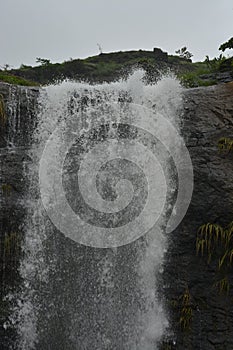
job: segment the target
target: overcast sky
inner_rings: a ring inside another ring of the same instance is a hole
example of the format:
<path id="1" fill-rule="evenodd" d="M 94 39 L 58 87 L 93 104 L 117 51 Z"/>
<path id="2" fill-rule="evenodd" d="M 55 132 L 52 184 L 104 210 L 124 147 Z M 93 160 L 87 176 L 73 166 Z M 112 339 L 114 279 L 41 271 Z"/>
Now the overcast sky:
<path id="1" fill-rule="evenodd" d="M 104 52 L 120 51 L 138 49 L 144 49 L 151 50 L 155 47 L 159 47 L 171 54 L 184 45 L 194 54 L 194 61 L 203 60 L 207 54 L 211 57 L 219 56 L 218 46 L 233 36 L 233 0 L 140 0 L 38 0 L 0 0 L 0 65 L 9 64 L 17 68 L 21 63 L 34 65 L 36 57 L 47 58 L 54 62 L 61 62 L 70 58 L 85 58 L 99 53 L 97 42 L 101 45 Z"/>

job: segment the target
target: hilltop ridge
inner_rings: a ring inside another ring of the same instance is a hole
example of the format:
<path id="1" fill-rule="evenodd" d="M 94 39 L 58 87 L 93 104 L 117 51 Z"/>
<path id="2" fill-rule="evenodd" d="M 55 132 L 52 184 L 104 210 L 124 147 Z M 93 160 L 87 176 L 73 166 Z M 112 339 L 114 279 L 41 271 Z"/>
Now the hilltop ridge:
<path id="1" fill-rule="evenodd" d="M 172 70 L 186 87 L 204 86 L 213 85 L 219 82 L 228 82 L 233 80 L 233 58 L 227 59 L 224 57 L 210 61 L 198 62 L 193 62 L 189 59 L 175 55 L 170 55 L 159 48 L 155 48 L 151 51 L 143 50 L 119 51 L 120 52 L 104 53 L 83 59 L 71 59 L 62 63 L 51 63 L 49 59 L 39 59 L 41 65 L 37 66 L 28 66 L 22 64 L 19 69 L 15 69 L 0 71 L 0 81 L 4 81 L 12 84 L 33 86 L 34 85 L 46 85 L 66 79 L 70 79 L 78 81 L 87 81 L 90 83 L 97 83 L 114 81 L 129 74 L 135 68 L 140 68 L 144 69 L 147 75 L 147 79 L 152 82 L 156 80 L 160 74 Z"/>

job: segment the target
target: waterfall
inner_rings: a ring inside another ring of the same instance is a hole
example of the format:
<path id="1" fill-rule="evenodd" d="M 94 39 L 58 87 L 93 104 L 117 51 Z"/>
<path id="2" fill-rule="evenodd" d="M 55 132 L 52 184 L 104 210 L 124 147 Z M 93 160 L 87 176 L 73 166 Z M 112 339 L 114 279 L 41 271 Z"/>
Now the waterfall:
<path id="1" fill-rule="evenodd" d="M 27 175 L 29 183 L 27 198 L 27 218 L 25 224 L 26 233 L 20 270 L 22 284 L 17 306 L 11 319 L 17 324 L 18 336 L 17 349 L 96 350 L 148 350 L 157 349 L 169 325 L 167 313 L 161 293 L 163 264 L 168 242 L 168 234 L 181 219 L 174 219 L 179 210 L 173 211 L 174 203 L 180 199 L 177 191 L 179 172 L 176 161 L 181 160 L 182 143 L 179 137 L 182 109 L 182 89 L 178 81 L 172 76 L 164 76 L 155 85 L 146 85 L 143 71 L 135 71 L 127 80 L 97 85 L 68 81 L 42 88 L 39 98 L 39 112 L 30 153 L 33 160 Z"/>

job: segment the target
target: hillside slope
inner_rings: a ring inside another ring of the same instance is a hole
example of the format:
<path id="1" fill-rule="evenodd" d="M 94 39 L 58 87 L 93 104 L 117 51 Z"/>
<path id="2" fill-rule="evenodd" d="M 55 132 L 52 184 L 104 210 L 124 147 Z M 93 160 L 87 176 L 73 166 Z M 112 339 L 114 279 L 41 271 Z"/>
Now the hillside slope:
<path id="1" fill-rule="evenodd" d="M 73 59 L 60 63 L 50 63 L 50 61 L 45 59 L 41 59 L 42 65 L 34 67 L 23 65 L 18 69 L 14 69 L 7 71 L 0 71 L 0 80 L 11 84 L 32 86 L 39 85 L 45 85 L 66 79 L 81 80 L 91 82 L 107 82 L 114 81 L 129 74 L 135 68 L 143 68 L 147 74 L 147 80 L 150 82 L 155 81 L 160 74 L 172 70 L 181 80 L 185 86 L 190 87 L 204 86 L 213 85 L 220 82 L 229 82 L 233 80 L 233 58 L 218 60 L 218 59 L 208 62 L 200 62 L 192 63 L 191 61 L 178 56 L 169 55 L 158 48 L 154 48 L 152 52 L 143 50 L 107 53 L 102 53 L 98 55 L 84 59 Z"/>

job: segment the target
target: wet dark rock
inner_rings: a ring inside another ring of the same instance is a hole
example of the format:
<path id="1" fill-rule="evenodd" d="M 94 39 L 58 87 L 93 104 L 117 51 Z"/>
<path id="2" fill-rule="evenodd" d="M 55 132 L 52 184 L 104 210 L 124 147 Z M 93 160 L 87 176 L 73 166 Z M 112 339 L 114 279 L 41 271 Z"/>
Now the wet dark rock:
<path id="1" fill-rule="evenodd" d="M 181 224 L 169 237 L 170 246 L 165 263 L 164 279 L 169 283 L 165 292 L 168 304 L 172 297 L 177 301 L 178 306 L 169 308 L 177 345 L 176 349 L 200 349 L 204 350 L 215 349 L 233 349 L 233 305 L 232 301 L 233 291 L 233 273 L 229 277 L 231 287 L 229 295 L 219 295 L 214 284 L 216 280 L 216 268 L 211 264 L 207 264 L 207 259 L 196 255 L 195 241 L 198 227 L 205 223 L 217 223 L 224 226 L 233 220 L 233 184 L 232 180 L 233 168 L 233 154 L 224 155 L 218 152 L 218 140 L 222 137 L 232 137 L 233 129 L 233 83 L 212 87 L 187 90 L 184 94 L 184 118 L 183 133 L 190 153 L 194 169 L 194 190 L 191 204 L 185 217 Z M 193 305 L 193 314 L 192 323 L 189 331 L 183 331 L 179 324 L 181 304 L 180 300 L 187 286 L 189 289 Z"/>
<path id="2" fill-rule="evenodd" d="M 13 343 L 16 335 L 13 328 L 4 329 L 4 325 L 7 320 L 9 305 L 3 298 L 9 293 L 17 290 L 20 278 L 18 271 L 19 263 L 20 243 L 24 235 L 24 230 L 22 225 L 26 212 L 25 192 L 27 184 L 25 175 L 27 167 L 31 160 L 28 154 L 30 148 L 31 136 L 35 127 L 37 106 L 38 88 L 32 88 L 18 87 L 4 83 L 0 83 L 0 91 L 4 104 L 4 115 L 0 120 L 0 340 L 0 346 L 1 350 L 8 350 Z M 11 253 L 7 247 L 7 242 L 12 242 Z"/>

